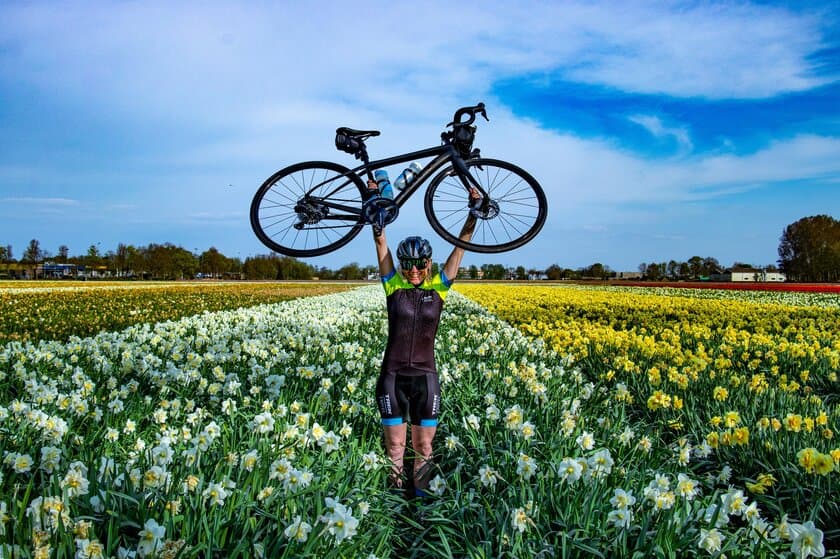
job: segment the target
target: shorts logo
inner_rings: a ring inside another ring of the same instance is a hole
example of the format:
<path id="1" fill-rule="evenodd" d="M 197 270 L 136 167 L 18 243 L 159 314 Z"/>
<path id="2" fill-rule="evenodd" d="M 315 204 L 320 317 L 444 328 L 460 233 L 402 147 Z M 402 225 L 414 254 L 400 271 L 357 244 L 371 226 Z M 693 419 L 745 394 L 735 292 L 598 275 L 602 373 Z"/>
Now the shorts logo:
<path id="1" fill-rule="evenodd" d="M 383 395 L 378 397 L 378 403 L 381 415 L 391 415 L 392 413 L 391 404 L 390 399 L 388 395 Z"/>
<path id="2" fill-rule="evenodd" d="M 437 416 L 439 412 L 439 397 L 438 395 L 434 395 L 432 405 L 432 414 L 433 416 Z"/>

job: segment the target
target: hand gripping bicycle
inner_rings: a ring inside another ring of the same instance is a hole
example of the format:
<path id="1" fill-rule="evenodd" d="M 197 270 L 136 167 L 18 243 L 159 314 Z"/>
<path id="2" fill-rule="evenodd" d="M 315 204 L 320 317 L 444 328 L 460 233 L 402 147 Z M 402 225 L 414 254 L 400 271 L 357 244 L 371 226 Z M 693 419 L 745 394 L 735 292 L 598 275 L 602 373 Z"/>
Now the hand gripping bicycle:
<path id="1" fill-rule="evenodd" d="M 252 200 L 250 211 L 251 226 L 260 241 L 273 251 L 292 257 L 311 257 L 329 253 L 349 243 L 366 224 L 384 225 L 393 221 L 408 198 L 430 179 L 424 202 L 425 213 L 433 229 L 448 242 L 469 251 L 484 253 L 504 252 L 524 245 L 539 233 L 547 217 L 546 197 L 539 183 L 524 170 L 506 161 L 480 157 L 479 149 L 473 149 L 476 128 L 473 124 L 478 113 L 488 120 L 483 102 L 475 106 L 459 108 L 441 136 L 442 145 L 371 162 L 364 140 L 380 135 L 379 131 L 338 128 L 336 132 L 336 148 L 354 156 L 363 163 L 352 170 L 337 163 L 318 161 L 297 163 L 275 173 L 262 184 Z M 381 197 L 368 189 L 363 179 L 372 179 L 374 170 L 429 157 L 434 157 L 393 200 Z M 470 241 L 464 241 L 458 238 L 463 225 L 470 214 L 477 223 Z M 469 196 L 472 187 L 478 191 L 479 197 Z"/>

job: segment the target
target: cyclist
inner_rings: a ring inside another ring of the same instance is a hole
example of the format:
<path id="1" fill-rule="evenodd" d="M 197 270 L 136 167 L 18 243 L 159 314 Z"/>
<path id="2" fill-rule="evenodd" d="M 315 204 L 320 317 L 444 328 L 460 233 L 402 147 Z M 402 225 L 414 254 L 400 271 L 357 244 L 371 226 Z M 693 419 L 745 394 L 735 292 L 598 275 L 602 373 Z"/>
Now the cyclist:
<path id="1" fill-rule="evenodd" d="M 415 495 L 425 497 L 429 482 L 429 466 L 440 407 L 440 387 L 434 359 L 434 341 L 444 300 L 451 283 L 457 275 L 465 249 L 455 247 L 439 273 L 431 275 L 432 249 L 428 241 L 418 236 L 409 237 L 400 242 L 397 251 L 399 271 L 395 268 L 383 229 L 375 226 L 373 232 L 380 274 L 386 294 L 389 328 L 388 339 L 380 374 L 376 387 L 376 397 L 384 432 L 384 446 L 392 465 L 389 481 L 393 487 L 401 488 L 407 432 L 405 420 L 407 416 L 411 423 L 411 444 L 414 451 L 414 483 Z M 469 214 L 458 238 L 466 241 L 470 240 L 477 220 Z M 474 188 L 469 194 L 475 200 L 480 196 Z M 378 184 L 369 180 L 368 187 L 373 190 Z"/>

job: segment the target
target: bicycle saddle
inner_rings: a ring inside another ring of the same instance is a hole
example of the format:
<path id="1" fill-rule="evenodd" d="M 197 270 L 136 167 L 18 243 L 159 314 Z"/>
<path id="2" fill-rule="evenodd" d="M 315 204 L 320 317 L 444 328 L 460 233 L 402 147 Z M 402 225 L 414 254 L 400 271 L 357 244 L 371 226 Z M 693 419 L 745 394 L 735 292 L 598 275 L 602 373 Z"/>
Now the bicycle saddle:
<path id="1" fill-rule="evenodd" d="M 380 135 L 380 131 L 374 130 L 364 131 L 366 130 L 358 130 L 347 127 L 341 127 L 336 130 L 336 134 L 341 134 L 352 137 L 374 137 Z"/>

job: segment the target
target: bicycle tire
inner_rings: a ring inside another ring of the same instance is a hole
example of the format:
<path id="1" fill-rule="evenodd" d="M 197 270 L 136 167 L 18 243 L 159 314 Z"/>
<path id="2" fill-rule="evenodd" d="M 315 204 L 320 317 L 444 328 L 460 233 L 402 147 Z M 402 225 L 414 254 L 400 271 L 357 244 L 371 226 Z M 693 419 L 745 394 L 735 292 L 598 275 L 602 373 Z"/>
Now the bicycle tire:
<path id="1" fill-rule="evenodd" d="M 501 160 L 477 158 L 465 162 L 470 173 L 495 203 L 495 215 L 490 216 L 489 210 L 484 218 L 478 218 L 475 230 L 470 241 L 463 241 L 457 237 L 470 211 L 464 187 L 452 166 L 446 168 L 434 177 L 427 190 L 424 203 L 426 215 L 433 229 L 449 243 L 469 251 L 481 253 L 495 253 L 508 251 L 522 246 L 534 238 L 542 228 L 547 217 L 547 202 L 544 192 L 538 182 L 527 172 L 515 165 Z M 493 224 L 499 225 L 499 229 L 493 230 Z"/>
<path id="2" fill-rule="evenodd" d="M 366 189 L 360 178 L 343 165 L 324 161 L 309 161 L 291 165 L 274 173 L 259 188 L 253 198 L 250 209 L 251 226 L 260 241 L 271 250 L 287 256 L 298 257 L 312 257 L 329 253 L 347 244 L 360 232 L 364 225 L 361 219 L 361 208 Z M 314 194 L 321 199 L 359 209 L 359 214 L 331 214 L 329 209 L 316 204 L 309 206 L 314 210 L 302 218 L 296 207 L 304 200 L 307 193 Z"/>

